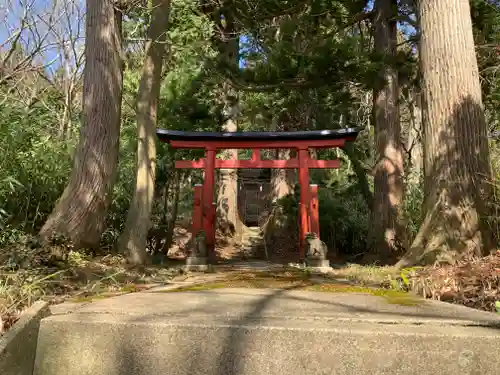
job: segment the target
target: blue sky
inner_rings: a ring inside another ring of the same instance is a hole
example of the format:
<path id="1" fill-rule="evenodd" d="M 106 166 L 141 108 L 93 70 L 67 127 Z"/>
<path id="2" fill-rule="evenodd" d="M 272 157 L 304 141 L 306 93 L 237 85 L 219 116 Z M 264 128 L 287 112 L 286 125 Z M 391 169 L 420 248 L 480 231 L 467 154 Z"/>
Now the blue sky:
<path id="1" fill-rule="evenodd" d="M 61 65 L 61 47 L 60 38 L 68 39 L 71 34 L 75 36 L 77 49 L 83 47 L 83 34 L 84 30 L 83 17 L 85 6 L 85 0 L 0 0 L 0 47 L 4 50 L 9 48 L 9 37 L 18 32 L 24 19 L 30 27 L 23 30 L 19 43 L 26 50 L 31 50 L 43 40 L 43 49 L 35 61 L 36 64 L 51 64 L 46 68 L 49 72 Z M 67 47 L 71 46 L 65 40 Z"/>

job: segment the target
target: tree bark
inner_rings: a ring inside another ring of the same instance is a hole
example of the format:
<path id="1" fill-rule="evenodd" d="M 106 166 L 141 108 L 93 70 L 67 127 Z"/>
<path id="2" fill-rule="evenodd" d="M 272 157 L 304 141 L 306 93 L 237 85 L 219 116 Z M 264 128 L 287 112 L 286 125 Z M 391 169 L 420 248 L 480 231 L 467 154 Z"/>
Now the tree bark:
<path id="1" fill-rule="evenodd" d="M 170 0 L 152 0 L 151 19 L 148 32 L 148 40 L 146 44 L 146 54 L 140 83 L 138 91 L 137 108 L 137 135 L 138 139 L 135 190 L 123 232 L 119 240 L 119 248 L 127 257 L 128 263 L 134 265 L 142 265 L 146 263 L 147 257 L 146 249 L 147 243 L 147 234 L 151 226 L 150 216 L 153 204 L 156 169 L 156 136 L 157 108 L 160 91 L 163 60 L 166 49 L 166 33 L 168 25 L 170 9 Z"/>
<path id="2" fill-rule="evenodd" d="M 105 220 L 111 200 L 112 190 L 115 183 L 118 159 L 121 107 L 123 80 L 123 71 L 121 29 L 121 13 L 115 10 L 113 0 L 87 0 L 85 55 L 86 59 L 83 94 L 83 118 L 79 144 L 75 154 L 72 172 L 68 184 L 53 211 L 39 233 L 42 241 L 46 241 L 53 235 L 62 235 L 71 240 L 76 248 L 88 247 L 93 248 L 99 246 L 101 236 L 105 228 Z"/>
<path id="3" fill-rule="evenodd" d="M 273 169 L 271 173 L 271 203 L 274 203 L 281 198 L 294 193 L 294 171 L 290 169 Z M 291 149 L 279 149 L 275 151 L 275 158 L 278 160 L 287 160 L 291 159 L 292 151 Z"/>
<path id="4" fill-rule="evenodd" d="M 481 255 L 490 249 L 490 233 L 482 222 L 482 216 L 487 214 L 485 204 L 490 196 L 488 181 L 491 177 L 490 159 L 480 83 L 473 36 L 469 0 L 449 0 L 445 1 L 421 0 L 418 5 L 418 15 L 421 29 L 420 56 L 421 85 L 423 106 L 424 150 L 425 219 L 410 249 L 396 265 L 403 267 L 417 264 L 450 263 L 465 255 Z"/>
<path id="5" fill-rule="evenodd" d="M 372 231 L 372 249 L 382 261 L 391 258 L 395 251 L 404 246 L 405 239 L 404 228 L 400 219 L 404 189 L 403 178 L 404 161 L 400 123 L 398 73 L 393 64 L 397 51 L 397 0 L 376 0 L 374 15 L 374 34 L 375 52 L 381 55 L 385 61 L 380 70 L 373 96 L 373 107 L 375 154 L 374 185 Z"/>
<path id="6" fill-rule="evenodd" d="M 238 192 L 237 177 L 237 170 L 227 169 L 221 169 L 219 175 L 219 189 L 217 199 L 217 229 L 223 235 L 237 239 L 241 233 L 243 224 L 240 221 L 238 213 L 237 196 Z M 224 20 L 218 18 L 219 29 L 223 31 L 222 40 L 219 41 L 219 52 L 225 64 L 229 64 L 238 67 L 239 61 L 239 39 L 236 32 L 234 23 L 230 14 L 224 14 Z M 237 121 L 239 113 L 238 93 L 228 80 L 222 85 L 225 122 L 222 127 L 223 132 L 235 132 L 238 130 Z M 225 159 L 238 159 L 238 150 L 225 150 L 222 156 Z"/>
<path id="7" fill-rule="evenodd" d="M 287 195 L 294 193 L 294 186 L 297 179 L 295 170 L 291 169 L 273 169 L 271 172 L 271 188 L 270 197 L 271 203 L 273 203 Z M 275 152 L 275 158 L 279 160 L 288 160 L 296 156 L 296 149 L 277 149 Z M 273 131 L 288 131 L 289 129 L 281 123 L 279 116 L 274 118 L 273 119 L 271 129 Z"/>

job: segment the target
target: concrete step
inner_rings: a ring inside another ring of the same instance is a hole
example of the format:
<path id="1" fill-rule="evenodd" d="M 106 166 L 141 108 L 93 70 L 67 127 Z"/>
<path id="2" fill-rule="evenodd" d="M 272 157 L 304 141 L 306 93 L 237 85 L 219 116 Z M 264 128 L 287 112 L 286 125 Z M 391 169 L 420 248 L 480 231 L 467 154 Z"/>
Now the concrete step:
<path id="1" fill-rule="evenodd" d="M 500 363 L 500 319 L 497 315 L 433 301 L 420 301 L 417 306 L 393 305 L 382 298 L 363 294 L 343 294 L 267 289 L 220 289 L 200 292 L 138 293 L 108 299 L 84 305 L 70 313 L 47 317 L 41 323 L 34 375 L 254 375 L 417 374 L 421 375 L 498 374 Z"/>

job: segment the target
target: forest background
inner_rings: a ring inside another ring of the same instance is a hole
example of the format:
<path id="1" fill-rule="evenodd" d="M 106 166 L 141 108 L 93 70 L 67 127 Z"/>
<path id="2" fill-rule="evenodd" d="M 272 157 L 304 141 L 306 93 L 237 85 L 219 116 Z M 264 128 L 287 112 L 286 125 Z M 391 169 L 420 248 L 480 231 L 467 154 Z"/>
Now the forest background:
<path id="1" fill-rule="evenodd" d="M 357 127 L 362 130 L 356 142 L 339 150 L 317 151 L 317 158 L 341 159 L 341 169 L 312 171 L 311 182 L 319 185 L 321 238 L 342 261 L 364 264 L 372 278 L 374 273 L 393 274 L 407 288 L 491 310 L 498 299 L 500 226 L 497 194 L 500 154 L 496 138 L 500 130 L 500 2 L 495 0 L 449 0 L 445 2 L 401 0 L 314 0 L 310 1 L 152 0 L 10 0 L 0 7 L 0 262 L 4 271 L 0 284 L 0 307 L 11 312 L 44 295 L 66 293 L 62 279 L 68 280 L 68 270 L 83 262 L 124 262 L 142 274 L 150 263 L 168 262 L 166 255 L 190 226 L 193 185 L 202 182 L 201 171 L 173 169 L 173 160 L 203 157 L 195 151 L 176 151 L 156 141 L 155 128 L 202 131 L 287 131 Z M 269 209 L 262 213 L 260 222 L 265 234 L 267 257 L 289 260 L 297 253 L 297 185 L 295 173 L 277 170 L 270 173 Z M 238 191 L 235 171 L 221 170 L 217 177 L 218 247 L 238 247 L 247 230 L 237 211 Z M 266 153 L 265 158 L 293 158 L 289 149 Z M 247 150 L 229 151 L 218 156 L 245 158 Z M 58 292 L 46 279 L 58 280 Z"/>

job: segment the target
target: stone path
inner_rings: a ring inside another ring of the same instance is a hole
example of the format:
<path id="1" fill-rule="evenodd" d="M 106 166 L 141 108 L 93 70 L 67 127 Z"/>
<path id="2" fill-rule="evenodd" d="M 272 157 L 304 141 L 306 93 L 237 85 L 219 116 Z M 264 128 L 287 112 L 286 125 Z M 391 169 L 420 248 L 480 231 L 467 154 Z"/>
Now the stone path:
<path id="1" fill-rule="evenodd" d="M 135 293 L 99 301 L 82 306 L 72 313 L 58 314 L 42 320 L 34 375 L 310 375 L 362 374 L 415 375 L 497 374 L 500 363 L 500 316 L 459 306 L 426 300 L 420 306 L 402 306 L 389 304 L 379 297 L 362 294 L 325 293 L 270 289 L 218 289 L 195 292 L 173 292 Z"/>
<path id="2" fill-rule="evenodd" d="M 235 288 L 182 292 L 172 290 L 185 286 L 222 280 L 233 272 L 283 270 L 285 266 L 263 261 L 229 263 L 215 266 L 214 273 L 194 273 L 176 277 L 170 284 L 135 293 L 82 304 L 62 304 L 52 308 L 52 317 L 42 319 L 34 375 L 286 375 L 365 374 L 410 375 L 497 374 L 500 363 L 500 316 L 455 305 L 426 300 L 411 306 L 392 304 L 380 297 L 363 293 L 327 293 L 285 289 L 241 289 Z M 316 281 L 325 281 L 320 275 Z"/>
<path id="3" fill-rule="evenodd" d="M 215 269 L 222 272 L 225 271 L 263 271 L 282 270 L 286 267 L 283 265 L 274 263 L 266 261 L 260 261 L 257 260 L 253 261 L 241 261 L 225 264 L 215 266 Z"/>

